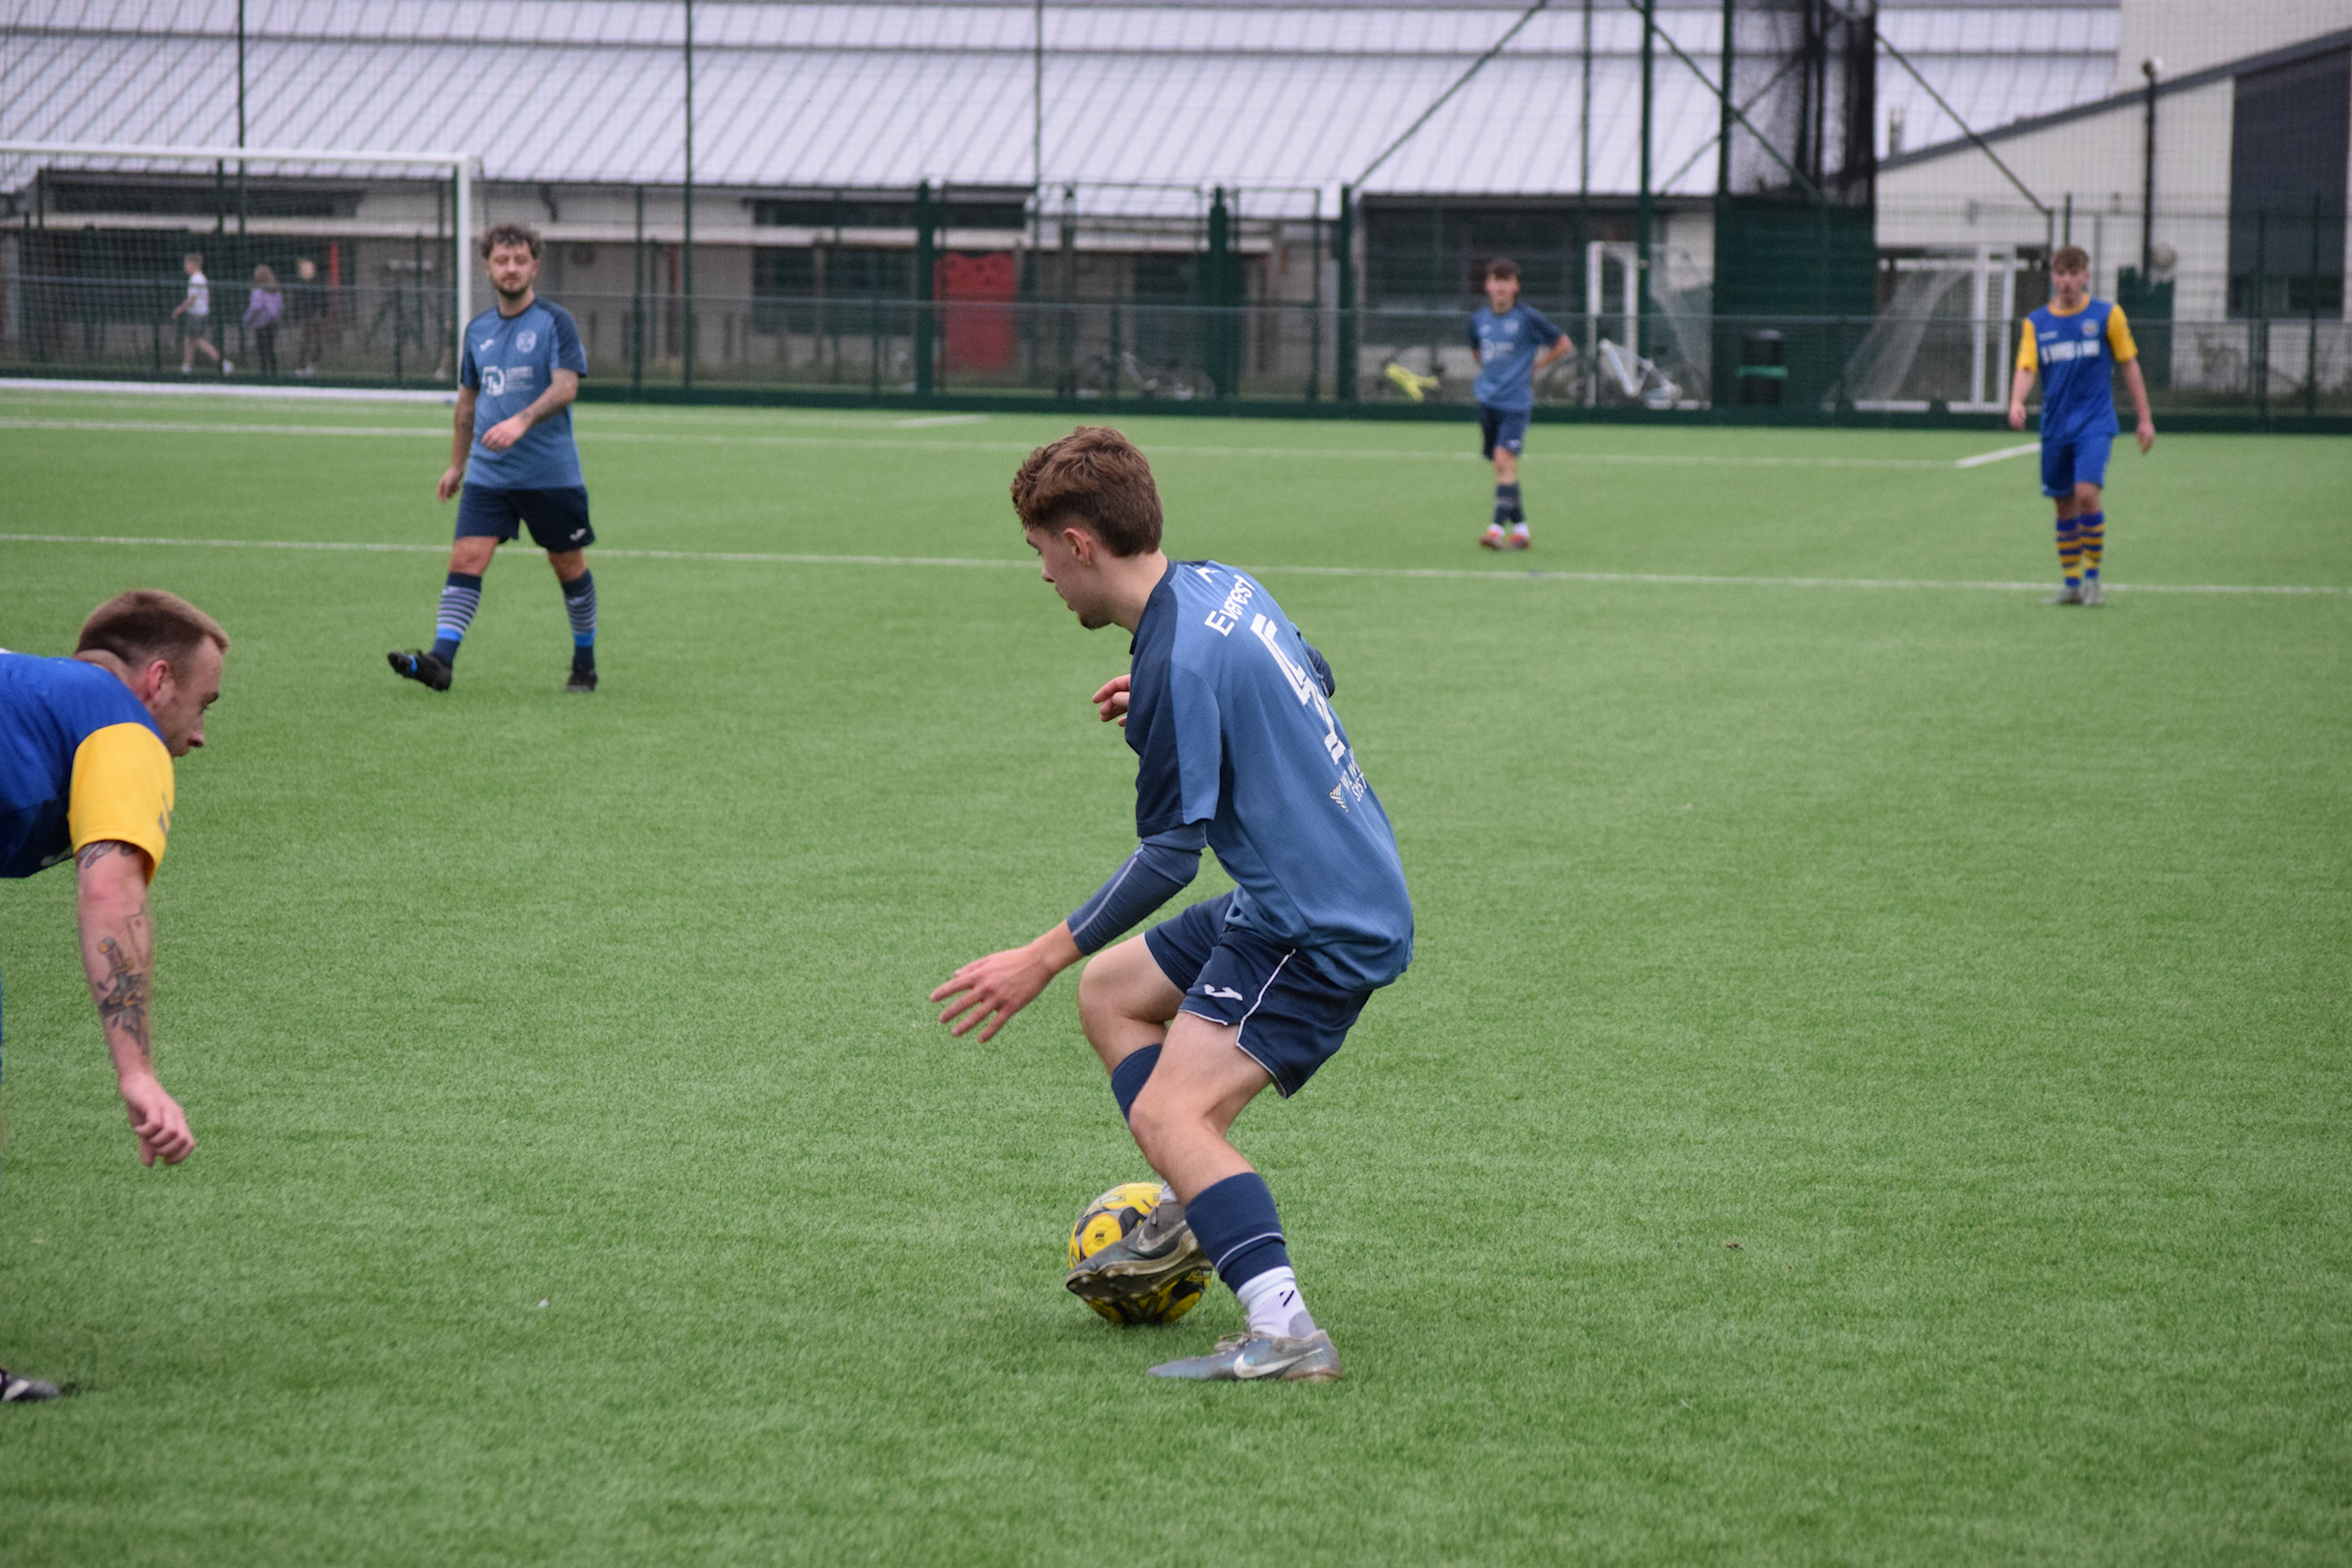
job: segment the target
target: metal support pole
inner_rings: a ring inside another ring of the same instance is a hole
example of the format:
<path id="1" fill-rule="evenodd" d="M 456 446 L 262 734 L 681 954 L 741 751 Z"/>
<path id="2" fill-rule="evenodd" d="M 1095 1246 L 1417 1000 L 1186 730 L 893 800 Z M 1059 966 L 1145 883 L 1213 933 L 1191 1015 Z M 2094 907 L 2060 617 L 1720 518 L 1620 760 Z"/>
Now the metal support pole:
<path id="1" fill-rule="evenodd" d="M 1355 274 L 1355 198 L 1350 186 L 1340 187 L 1335 260 L 1337 270 L 1337 297 L 1335 395 L 1340 402 L 1353 403 L 1358 399 L 1357 347 L 1357 281 Z"/>
<path id="2" fill-rule="evenodd" d="M 694 186 L 693 25 L 693 0 L 684 0 L 684 214 L 683 218 L 682 385 L 690 390 L 693 384 L 696 341 L 693 226 Z"/>
<path id="3" fill-rule="evenodd" d="M 1635 271 L 1637 298 L 1645 311 L 1653 233 L 1653 142 L 1656 0 L 1643 0 L 1642 12 L 1641 84 L 1639 172 Z M 1638 325 L 1629 323 L 1629 350 L 1639 339 Z"/>
<path id="4" fill-rule="evenodd" d="M 1324 295 L 1322 265 L 1324 222 L 1320 210 L 1320 186 L 1314 192 L 1311 230 L 1311 295 L 1310 314 L 1310 361 L 1305 398 L 1311 403 L 1319 401 Z"/>
<path id="5" fill-rule="evenodd" d="M 631 397 L 642 397 L 645 334 L 645 283 L 644 188 L 639 184 L 634 190 L 635 233 L 633 245 L 634 277 L 631 342 Z"/>
<path id="6" fill-rule="evenodd" d="M 454 166 L 453 230 L 458 261 L 453 275 L 456 328 L 456 367 L 462 367 L 464 353 L 464 334 L 471 319 L 473 249 L 471 158 L 460 158 Z"/>
<path id="7" fill-rule="evenodd" d="M 2142 222 L 2140 273 L 2144 284 L 2153 277 L 2153 222 L 2156 153 L 2157 63 L 2152 58 L 2143 60 L 2141 70 L 2147 83 L 2144 101 Z"/>
<path id="8" fill-rule="evenodd" d="M 932 305 L 935 298 L 935 213 L 931 186 L 928 181 L 918 182 L 915 205 L 914 295 L 916 317 L 914 325 L 915 393 L 929 397 L 935 391 L 932 357 L 934 325 Z"/>
<path id="9" fill-rule="evenodd" d="M 2268 411 L 2268 352 L 2266 267 L 2266 209 L 2256 210 L 2256 257 L 2250 307 L 2249 364 L 2258 420 L 2266 425 Z"/>
<path id="10" fill-rule="evenodd" d="M 2314 417 L 2317 412 L 2318 358 L 2317 337 L 2321 256 L 2320 230 L 2324 217 L 2323 194 L 2314 191 L 2312 198 L 2309 275 L 2307 281 L 2308 319 L 2307 359 L 2304 385 L 2306 417 Z"/>

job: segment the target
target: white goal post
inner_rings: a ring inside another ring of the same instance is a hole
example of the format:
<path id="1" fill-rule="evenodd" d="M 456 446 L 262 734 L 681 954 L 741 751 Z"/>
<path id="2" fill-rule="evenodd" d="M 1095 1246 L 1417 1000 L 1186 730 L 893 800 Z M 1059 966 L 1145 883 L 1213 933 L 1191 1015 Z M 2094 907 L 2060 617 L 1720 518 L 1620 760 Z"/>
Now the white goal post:
<path id="1" fill-rule="evenodd" d="M 462 365 L 465 331 L 471 316 L 472 183 L 479 165 L 478 155 L 442 150 L 391 151 L 223 146 L 152 145 L 0 140 L 0 157 L 55 157 L 154 163 L 246 164 L 293 163 L 450 169 L 453 187 L 453 230 L 457 261 L 454 270 L 454 334 L 452 365 Z"/>

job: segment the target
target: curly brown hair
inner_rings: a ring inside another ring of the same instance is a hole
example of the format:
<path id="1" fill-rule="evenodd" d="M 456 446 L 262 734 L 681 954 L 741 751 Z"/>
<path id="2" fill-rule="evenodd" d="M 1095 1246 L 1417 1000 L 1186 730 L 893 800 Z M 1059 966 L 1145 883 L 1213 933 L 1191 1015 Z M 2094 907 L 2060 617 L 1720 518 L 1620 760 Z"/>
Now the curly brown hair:
<path id="1" fill-rule="evenodd" d="M 1070 435 L 1034 450 L 1010 483 L 1011 499 L 1025 530 L 1077 525 L 1091 531 L 1117 557 L 1133 557 L 1159 547 L 1163 524 L 1161 504 L 1148 461 L 1117 429 L 1082 425 Z"/>
<path id="2" fill-rule="evenodd" d="M 491 226 L 481 236 L 478 242 L 479 254 L 486 261 L 498 245 L 525 245 L 534 261 L 541 258 L 543 247 L 542 237 L 536 230 L 523 223 L 506 222 Z"/>
<path id="3" fill-rule="evenodd" d="M 230 646 L 229 636 L 216 621 L 187 601 L 162 590 L 139 589 L 127 592 L 99 606 L 86 620 L 77 638 L 76 652 L 103 651 L 135 670 L 160 658 L 180 670 L 201 643 L 210 641 L 225 654 Z"/>

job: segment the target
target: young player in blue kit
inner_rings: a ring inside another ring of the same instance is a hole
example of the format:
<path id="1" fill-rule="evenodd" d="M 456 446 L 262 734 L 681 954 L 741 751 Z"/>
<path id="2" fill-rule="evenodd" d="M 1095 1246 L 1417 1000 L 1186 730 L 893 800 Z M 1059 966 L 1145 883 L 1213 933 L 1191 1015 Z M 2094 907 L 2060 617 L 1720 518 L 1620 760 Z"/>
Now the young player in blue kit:
<path id="1" fill-rule="evenodd" d="M 2039 372 L 2043 384 L 2041 445 L 2043 491 L 2055 503 L 2062 587 L 2047 603 L 2065 606 L 2104 604 L 2100 578 L 2105 522 L 2102 489 L 2116 422 L 2110 367 L 2120 364 L 2136 409 L 2137 444 L 2144 454 L 2156 438 L 2143 374 L 2122 309 L 2089 294 L 2089 256 L 2072 245 L 2059 248 L 2051 259 L 2052 301 L 2030 313 L 2022 330 L 2008 420 L 2013 429 L 2025 428 L 2025 400 Z"/>
<path id="2" fill-rule="evenodd" d="M 1089 631 L 1116 624 L 1132 633 L 1132 669 L 1093 694 L 1101 718 L 1122 723 L 1137 759 L 1136 850 L 1076 911 L 1028 944 L 967 963 L 931 995 L 955 1031 L 990 1038 L 1061 971 L 1089 955 L 1077 994 L 1081 1021 L 1138 1147 L 1168 1187 L 1137 1227 L 1072 1270 L 1067 1287 L 1091 1301 L 1136 1300 L 1207 1261 L 1236 1292 L 1248 1325 L 1206 1354 L 1152 1368 L 1155 1376 L 1200 1380 L 1330 1380 L 1342 1375 L 1337 1351 L 1304 1306 L 1269 1188 L 1226 1136 L 1238 1113 L 1270 1084 L 1287 1098 L 1338 1050 L 1370 993 L 1401 975 L 1412 953 L 1413 916 L 1392 833 L 1329 702 L 1336 686 L 1327 665 L 1255 580 L 1216 562 L 1171 562 L 1160 551 L 1161 510 L 1148 464 L 1115 430 L 1082 429 L 1032 453 L 1012 483 L 1013 502 L 1046 579 Z M 1237 885 L 1123 942 L 1113 942 L 1194 879 L 1205 846 Z"/>
<path id="3" fill-rule="evenodd" d="M 482 236 L 481 248 L 499 303 L 468 325 L 461 366 L 452 461 L 437 487 L 442 502 L 462 492 L 448 575 L 440 598 L 433 647 L 388 655 L 394 672 L 439 692 L 450 689 L 457 649 L 480 603 L 482 578 L 499 544 L 516 538 L 525 525 L 547 554 L 563 592 L 575 646 L 566 692 L 584 693 L 596 690 L 596 590 L 583 552 L 595 540 L 569 412 L 587 363 L 579 333 L 568 311 L 534 294 L 543 241 L 535 231 L 520 224 L 500 224 Z"/>
<path id="4" fill-rule="evenodd" d="M 1530 547 L 1531 538 L 1521 501 L 1517 464 L 1534 403 L 1534 374 L 1575 350 L 1568 337 L 1532 307 L 1518 303 L 1520 274 L 1516 262 L 1499 258 L 1487 264 L 1484 283 L 1489 301 L 1469 318 L 1468 339 L 1481 364 L 1473 391 L 1480 410 L 1483 453 L 1493 462 L 1496 483 L 1492 522 L 1480 541 L 1483 548 L 1518 550 Z"/>

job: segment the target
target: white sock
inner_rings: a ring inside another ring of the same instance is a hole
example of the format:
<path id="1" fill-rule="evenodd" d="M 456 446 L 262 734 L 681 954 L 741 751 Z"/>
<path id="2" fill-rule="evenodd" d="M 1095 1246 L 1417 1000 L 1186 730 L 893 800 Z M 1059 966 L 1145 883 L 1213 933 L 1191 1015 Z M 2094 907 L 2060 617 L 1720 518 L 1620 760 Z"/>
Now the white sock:
<path id="1" fill-rule="evenodd" d="M 1317 1332 L 1300 1293 L 1293 1268 L 1279 1267 L 1252 1277 L 1235 1291 L 1246 1312 L 1251 1333 L 1301 1339 Z"/>

